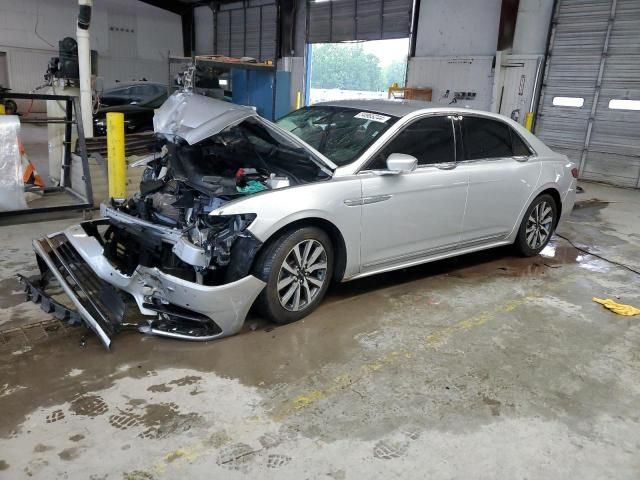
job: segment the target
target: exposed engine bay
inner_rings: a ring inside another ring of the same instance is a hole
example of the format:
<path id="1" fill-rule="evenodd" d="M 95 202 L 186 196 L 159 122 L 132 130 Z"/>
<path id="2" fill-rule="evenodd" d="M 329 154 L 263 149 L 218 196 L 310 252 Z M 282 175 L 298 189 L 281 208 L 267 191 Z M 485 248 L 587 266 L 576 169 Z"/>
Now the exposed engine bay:
<path id="1" fill-rule="evenodd" d="M 251 214 L 230 216 L 210 215 L 212 211 L 236 199 L 274 189 L 288 187 L 330 178 L 326 169 L 310 160 L 308 151 L 282 141 L 277 132 L 269 130 L 268 126 L 255 118 L 250 118 L 194 145 L 178 137 L 171 140 L 160 136 L 157 153 L 148 158 L 140 185 L 140 192 L 123 203 L 112 202 L 112 209 L 147 222 L 181 232 L 182 237 L 173 244 L 158 236 L 146 235 L 144 227 L 112 217 L 110 227 L 105 234 L 104 255 L 125 274 L 130 274 L 140 265 L 159 268 L 164 272 L 183 279 L 205 285 L 216 285 L 234 280 L 247 274 L 252 259 L 260 244 L 244 230 L 256 217 Z"/>

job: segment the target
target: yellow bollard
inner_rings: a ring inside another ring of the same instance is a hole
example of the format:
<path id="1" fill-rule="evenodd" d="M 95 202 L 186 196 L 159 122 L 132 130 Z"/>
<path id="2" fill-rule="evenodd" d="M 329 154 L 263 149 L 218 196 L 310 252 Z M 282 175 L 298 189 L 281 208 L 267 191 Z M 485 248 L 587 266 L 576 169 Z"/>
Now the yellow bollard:
<path id="1" fill-rule="evenodd" d="M 297 91 L 296 96 L 296 110 L 301 108 L 302 106 L 302 93 L 301 91 Z"/>
<path id="2" fill-rule="evenodd" d="M 0 102 L 0 115 L 5 115 L 6 112 L 5 109 L 4 103 Z"/>
<path id="3" fill-rule="evenodd" d="M 531 132 L 532 130 L 534 116 L 533 112 L 527 112 L 525 118 L 525 128 Z"/>
<path id="4" fill-rule="evenodd" d="M 106 113 L 107 131 L 108 172 L 109 197 L 118 200 L 124 200 L 126 197 L 126 174 L 125 153 L 124 130 L 124 114 L 116 112 L 110 112 Z"/>

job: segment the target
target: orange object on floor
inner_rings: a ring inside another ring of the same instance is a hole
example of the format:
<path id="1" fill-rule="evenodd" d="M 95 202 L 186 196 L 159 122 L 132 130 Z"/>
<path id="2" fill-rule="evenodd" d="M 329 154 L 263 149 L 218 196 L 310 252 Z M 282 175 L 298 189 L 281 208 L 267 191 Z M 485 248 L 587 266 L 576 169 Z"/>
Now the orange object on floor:
<path id="1" fill-rule="evenodd" d="M 26 185 L 32 185 L 43 188 L 45 186 L 44 182 L 40 176 L 37 172 L 32 162 L 31 162 L 21 141 L 18 141 L 22 164 L 23 170 L 23 183 Z"/>

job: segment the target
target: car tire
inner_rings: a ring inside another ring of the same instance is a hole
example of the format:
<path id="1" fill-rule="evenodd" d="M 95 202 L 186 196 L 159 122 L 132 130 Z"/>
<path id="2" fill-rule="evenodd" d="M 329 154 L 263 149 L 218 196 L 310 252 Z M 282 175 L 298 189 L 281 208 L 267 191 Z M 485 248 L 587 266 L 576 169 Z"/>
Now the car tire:
<path id="1" fill-rule="evenodd" d="M 551 195 L 544 194 L 537 197 L 531 204 L 526 211 L 522 221 L 514 244 L 519 254 L 526 257 L 537 255 L 548 243 L 553 233 L 557 223 L 558 209 L 555 200 Z"/>
<path id="2" fill-rule="evenodd" d="M 258 257 L 252 273 L 267 284 L 258 297 L 254 306 L 258 313 L 278 324 L 284 324 L 296 321 L 310 314 L 324 298 L 333 273 L 333 246 L 330 238 L 325 231 L 316 227 L 303 227 L 285 232 L 268 244 Z"/>
<path id="3" fill-rule="evenodd" d="M 10 99 L 4 101 L 5 109 L 6 110 L 11 110 L 13 115 L 18 115 L 18 110 L 17 103 L 14 101 Z"/>

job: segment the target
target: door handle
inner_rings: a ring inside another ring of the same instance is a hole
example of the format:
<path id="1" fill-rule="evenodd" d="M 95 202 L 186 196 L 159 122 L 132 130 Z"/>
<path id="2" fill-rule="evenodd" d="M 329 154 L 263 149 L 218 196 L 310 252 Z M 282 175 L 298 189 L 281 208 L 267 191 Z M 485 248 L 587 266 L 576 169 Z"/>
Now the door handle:
<path id="1" fill-rule="evenodd" d="M 458 163 L 452 162 L 448 163 L 445 163 L 435 164 L 436 168 L 443 170 L 452 170 L 456 168 L 457 164 Z"/>
<path id="2" fill-rule="evenodd" d="M 374 196 L 363 197 L 360 199 L 347 199 L 343 201 L 346 206 L 357 206 L 376 203 L 382 202 L 390 199 L 393 195 L 378 195 Z"/>
<path id="3" fill-rule="evenodd" d="M 374 196 L 364 197 L 362 199 L 362 203 L 363 205 L 382 202 L 391 199 L 392 195 L 378 195 Z"/>

